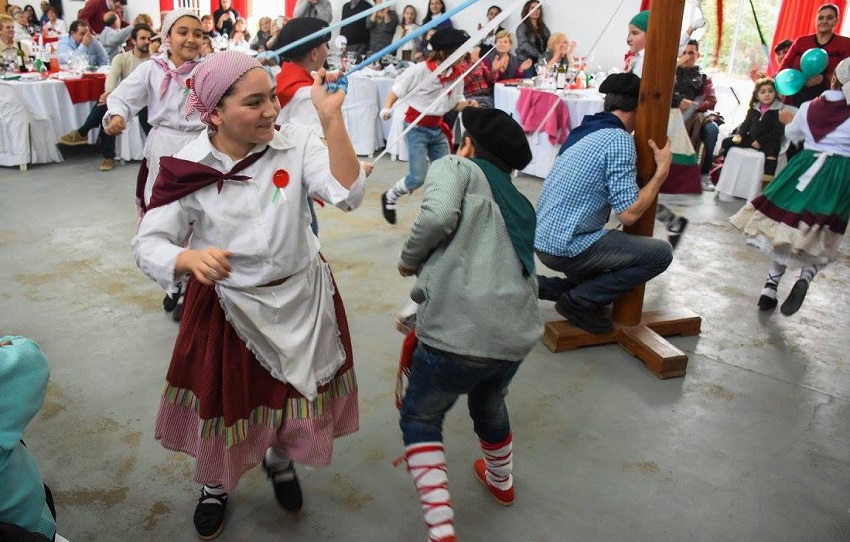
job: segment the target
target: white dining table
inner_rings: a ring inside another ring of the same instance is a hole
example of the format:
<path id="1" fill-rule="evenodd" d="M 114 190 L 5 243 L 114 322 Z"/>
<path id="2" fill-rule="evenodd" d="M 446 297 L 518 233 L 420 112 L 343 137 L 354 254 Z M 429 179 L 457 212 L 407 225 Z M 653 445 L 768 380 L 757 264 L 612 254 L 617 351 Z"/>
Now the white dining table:
<path id="1" fill-rule="evenodd" d="M 5 81 L 19 92 L 30 110 L 48 119 L 56 142 L 60 136 L 78 128 L 84 123 L 91 109 L 97 102 L 92 101 L 73 103 L 64 81 L 56 79 L 43 79 L 39 80 L 25 80 Z M 138 117 L 134 117 L 127 125 L 125 132 L 116 139 L 116 158 L 127 161 L 141 159 L 145 137 L 141 132 Z M 100 130 L 89 130 L 88 136 L 89 144 L 95 144 Z"/>
<path id="2" fill-rule="evenodd" d="M 565 103 L 569 114 L 569 129 L 574 129 L 579 126 L 586 115 L 592 115 L 602 111 L 605 98 L 594 89 L 580 89 L 582 90 L 554 91 Z M 560 149 L 560 145 L 553 145 L 545 132 L 527 134 L 532 152 L 532 160 L 526 168 L 521 171 L 527 174 L 543 178 L 549 173 Z M 506 112 L 519 122 L 519 114 L 516 106 L 520 96 L 520 87 L 498 83 L 494 87 L 494 107 Z"/>

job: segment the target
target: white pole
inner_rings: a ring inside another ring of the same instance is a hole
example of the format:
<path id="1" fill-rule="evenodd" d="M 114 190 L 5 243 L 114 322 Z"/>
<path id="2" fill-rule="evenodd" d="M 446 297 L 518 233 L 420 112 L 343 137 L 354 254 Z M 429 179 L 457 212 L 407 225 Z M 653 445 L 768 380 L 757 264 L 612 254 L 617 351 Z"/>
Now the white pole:
<path id="1" fill-rule="evenodd" d="M 727 71 L 727 77 L 731 78 L 735 59 L 738 39 L 739 32 L 742 19 L 743 9 L 745 0 L 738 0 L 738 11 L 737 18 L 729 60 Z"/>

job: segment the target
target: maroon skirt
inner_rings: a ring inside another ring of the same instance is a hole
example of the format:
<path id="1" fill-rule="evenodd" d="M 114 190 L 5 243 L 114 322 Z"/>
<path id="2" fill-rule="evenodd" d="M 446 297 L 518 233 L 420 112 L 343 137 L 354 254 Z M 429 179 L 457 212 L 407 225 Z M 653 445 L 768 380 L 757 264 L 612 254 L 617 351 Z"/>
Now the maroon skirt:
<path id="1" fill-rule="evenodd" d="M 348 324 L 342 300 L 334 283 L 334 302 L 339 332 L 346 360 L 331 382 L 319 388 L 317 397 L 311 402 L 291 386 L 273 378 L 261 365 L 227 320 L 214 287 L 189 279 L 179 330 L 156 423 L 155 435 L 167 449 L 186 453 L 196 458 L 194 480 L 199 483 L 222 484 L 227 491 L 234 490 L 242 474 L 260 463 L 268 447 L 284 449 L 295 462 L 319 467 L 330 464 L 334 439 L 357 431 L 359 426 L 357 389 Z"/>

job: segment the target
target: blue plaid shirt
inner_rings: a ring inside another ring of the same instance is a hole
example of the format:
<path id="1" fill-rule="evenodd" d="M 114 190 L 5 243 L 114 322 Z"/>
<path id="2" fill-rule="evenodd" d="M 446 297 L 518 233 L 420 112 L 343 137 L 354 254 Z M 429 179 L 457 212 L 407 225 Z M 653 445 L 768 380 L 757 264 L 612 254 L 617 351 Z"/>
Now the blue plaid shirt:
<path id="1" fill-rule="evenodd" d="M 583 252 L 608 232 L 604 228 L 612 209 L 618 214 L 629 208 L 637 199 L 639 189 L 636 183 L 636 147 L 632 136 L 622 128 L 604 128 L 586 135 L 558 156 L 552 169 L 546 178 L 537 206 L 537 225 L 535 237 L 535 249 L 554 256 L 573 257 Z"/>

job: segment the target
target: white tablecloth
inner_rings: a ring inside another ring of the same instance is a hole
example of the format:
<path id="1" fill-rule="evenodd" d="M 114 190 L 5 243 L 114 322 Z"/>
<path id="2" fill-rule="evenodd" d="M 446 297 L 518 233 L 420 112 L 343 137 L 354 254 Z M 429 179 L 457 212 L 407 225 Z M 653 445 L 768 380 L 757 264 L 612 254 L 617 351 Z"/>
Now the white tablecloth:
<path id="1" fill-rule="evenodd" d="M 66 86 L 62 81 L 53 79 L 44 80 L 12 81 L 8 83 L 20 89 L 25 100 L 32 109 L 40 112 L 49 119 L 57 142 L 58 137 L 80 127 L 85 121 L 91 109 L 97 103 L 93 101 L 73 104 Z M 127 123 L 127 128 L 124 133 L 116 139 L 116 157 L 125 160 L 141 160 L 144 143 L 144 137 L 140 131 L 140 125 L 137 117 Z M 91 130 L 88 134 L 89 144 L 95 144 L 99 130 Z"/>
<path id="2" fill-rule="evenodd" d="M 594 89 L 586 90 L 572 90 L 562 94 L 561 96 L 567 106 L 570 119 L 570 130 L 578 127 L 585 116 L 603 111 L 604 98 Z M 559 150 L 559 145 L 551 145 L 545 132 L 536 134 L 528 134 L 529 142 L 533 157 L 532 161 L 522 172 L 544 178 L 550 171 Z M 494 107 L 508 113 L 519 122 L 519 117 L 516 106 L 520 96 L 520 91 L 518 87 L 497 83 L 494 88 Z"/>

